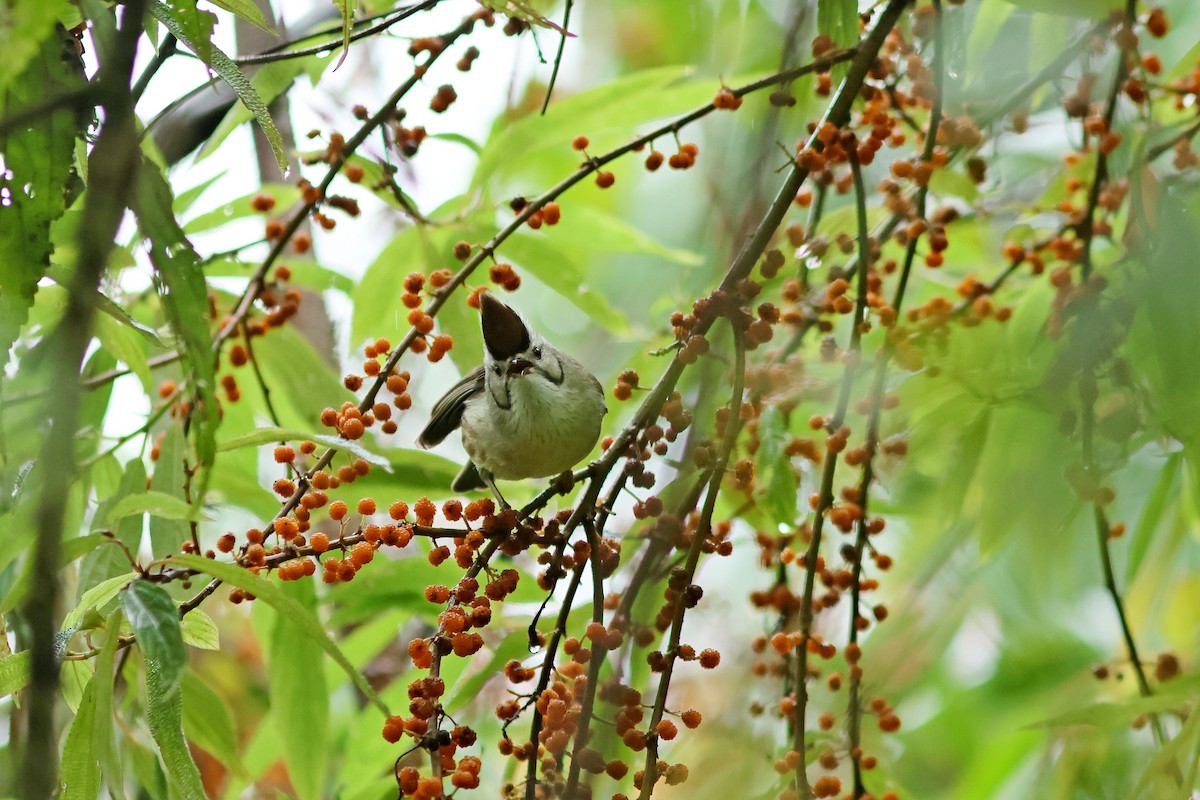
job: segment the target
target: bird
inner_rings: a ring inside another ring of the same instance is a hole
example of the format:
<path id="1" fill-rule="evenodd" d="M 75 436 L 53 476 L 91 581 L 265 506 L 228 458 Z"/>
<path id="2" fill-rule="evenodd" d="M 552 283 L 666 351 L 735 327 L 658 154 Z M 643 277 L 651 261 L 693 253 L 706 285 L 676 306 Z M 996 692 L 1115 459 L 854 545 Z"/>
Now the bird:
<path id="1" fill-rule="evenodd" d="M 436 403 L 416 443 L 425 450 L 436 446 L 455 430 L 461 428 L 462 443 L 470 459 L 450 485 L 453 492 L 464 492 L 487 487 L 506 509 L 509 505 L 496 486 L 495 480 L 520 480 L 558 475 L 582 460 L 596 444 L 607 409 L 602 385 L 584 365 L 544 340 L 517 311 L 486 291 L 480 295 L 480 315 L 484 346 L 484 363 L 469 372 Z"/>

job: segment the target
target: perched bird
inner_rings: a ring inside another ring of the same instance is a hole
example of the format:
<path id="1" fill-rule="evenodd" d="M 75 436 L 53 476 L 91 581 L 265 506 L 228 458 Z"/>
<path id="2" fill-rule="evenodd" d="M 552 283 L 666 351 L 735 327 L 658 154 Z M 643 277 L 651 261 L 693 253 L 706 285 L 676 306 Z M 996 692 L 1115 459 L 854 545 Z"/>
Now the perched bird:
<path id="1" fill-rule="evenodd" d="M 580 363 L 551 345 L 527 324 L 517 312 L 487 291 L 480 296 L 482 333 L 485 346 L 484 363 L 470 372 L 439 400 L 417 442 L 423 449 L 435 446 L 455 429 L 462 428 L 462 441 L 470 460 L 450 485 L 455 493 L 488 486 L 504 507 L 508 505 L 496 487 L 495 479 L 516 480 L 556 475 L 570 469 L 587 455 L 597 441 L 606 407 L 603 390 L 598 380 Z"/>

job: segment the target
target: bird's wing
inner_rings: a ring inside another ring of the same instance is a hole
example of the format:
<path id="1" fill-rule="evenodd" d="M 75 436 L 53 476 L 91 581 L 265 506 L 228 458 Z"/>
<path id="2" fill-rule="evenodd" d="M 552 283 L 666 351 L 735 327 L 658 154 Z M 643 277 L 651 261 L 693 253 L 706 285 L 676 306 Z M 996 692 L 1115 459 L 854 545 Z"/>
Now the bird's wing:
<path id="1" fill-rule="evenodd" d="M 439 443 L 454 430 L 460 426 L 463 411 L 468 400 L 476 394 L 485 390 L 485 366 L 481 365 L 469 373 L 445 394 L 434 407 L 429 421 L 419 436 L 417 442 L 422 448 L 430 448 Z"/>

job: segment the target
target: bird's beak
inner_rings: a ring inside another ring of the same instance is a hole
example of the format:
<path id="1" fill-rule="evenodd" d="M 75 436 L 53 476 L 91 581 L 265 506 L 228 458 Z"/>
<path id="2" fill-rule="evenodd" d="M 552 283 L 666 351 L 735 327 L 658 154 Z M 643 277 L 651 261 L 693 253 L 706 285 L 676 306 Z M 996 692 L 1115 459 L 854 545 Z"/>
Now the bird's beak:
<path id="1" fill-rule="evenodd" d="M 508 375 L 524 375 L 531 371 L 534 367 L 533 363 L 523 358 L 515 357 L 509 360 L 507 372 Z"/>

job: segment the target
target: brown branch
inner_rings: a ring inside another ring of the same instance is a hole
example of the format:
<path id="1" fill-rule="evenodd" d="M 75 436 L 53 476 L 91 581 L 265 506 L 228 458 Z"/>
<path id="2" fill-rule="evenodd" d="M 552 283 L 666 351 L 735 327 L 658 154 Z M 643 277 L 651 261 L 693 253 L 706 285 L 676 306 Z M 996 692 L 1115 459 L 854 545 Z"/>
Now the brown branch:
<path id="1" fill-rule="evenodd" d="M 741 407 L 744 390 L 746 361 L 744 345 L 736 321 L 731 320 L 734 342 L 733 388 L 727 405 L 728 411 L 722 443 L 709 477 L 705 502 L 682 569 L 688 585 L 692 584 L 704 543 L 711 532 L 713 515 L 728 462 L 742 427 Z M 665 665 L 660 676 L 656 694 L 647 728 L 645 765 L 638 800 L 649 800 L 657 779 L 658 737 L 656 729 L 666 710 L 666 702 L 673 671 L 679 657 L 683 621 L 688 604 L 688 593 L 685 589 L 679 591 L 676 597 L 668 643 L 664 653 Z"/>
<path id="2" fill-rule="evenodd" d="M 79 374 L 93 330 L 97 292 L 124 213 L 133 194 L 140 154 L 129 86 L 145 8 L 142 0 L 131 0 L 125 6 L 122 22 L 96 80 L 105 110 L 105 122 L 89 160 L 91 181 L 77 235 L 77 256 L 62 320 L 51 335 L 58 342 L 50 351 L 50 385 L 55 388 L 45 403 L 50 426 L 38 463 L 42 483 L 36 509 L 36 538 L 33 546 L 30 591 L 21 612 L 29 631 L 30 679 L 26 716 L 28 729 L 17 782 L 25 799 L 50 798 L 57 790 L 58 746 L 55 724 L 59 679 L 56 637 L 65 508 L 63 503 L 78 467 L 74 460 L 76 434 L 83 394 Z"/>

